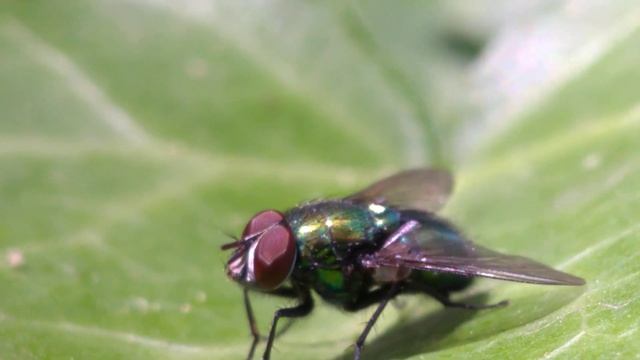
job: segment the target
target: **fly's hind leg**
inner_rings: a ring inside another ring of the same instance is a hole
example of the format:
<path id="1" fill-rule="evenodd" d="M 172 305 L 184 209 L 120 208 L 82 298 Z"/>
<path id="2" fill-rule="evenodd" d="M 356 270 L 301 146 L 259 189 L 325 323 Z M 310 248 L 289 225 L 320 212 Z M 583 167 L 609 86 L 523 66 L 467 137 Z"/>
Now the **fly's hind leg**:
<path id="1" fill-rule="evenodd" d="M 422 291 L 432 297 L 446 307 L 461 308 L 471 310 L 480 310 L 503 307 L 508 305 L 508 300 L 504 300 L 497 303 L 491 304 L 472 304 L 452 301 L 449 297 L 449 293 L 439 290 L 428 287 L 424 287 Z"/>

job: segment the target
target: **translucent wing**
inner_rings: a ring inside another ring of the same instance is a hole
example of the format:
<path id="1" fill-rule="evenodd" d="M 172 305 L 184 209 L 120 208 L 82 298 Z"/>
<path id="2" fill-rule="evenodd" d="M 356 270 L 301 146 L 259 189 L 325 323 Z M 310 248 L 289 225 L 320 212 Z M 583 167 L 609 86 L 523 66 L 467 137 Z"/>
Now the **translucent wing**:
<path id="1" fill-rule="evenodd" d="M 427 223 L 415 221 L 411 221 L 400 229 L 401 233 L 397 233 L 388 240 L 378 252 L 367 256 L 362 261 L 362 265 L 369 268 L 384 267 L 403 267 L 412 269 L 451 273 L 467 276 L 478 276 L 503 280 L 528 283 L 554 285 L 583 285 L 585 280 L 551 268 L 533 260 L 518 256 L 507 255 L 482 247 L 463 238 L 459 232 L 444 220 L 433 218 Z"/>
<path id="2" fill-rule="evenodd" d="M 448 199 L 453 189 L 453 179 L 450 173 L 444 170 L 425 168 L 421 168 L 403 171 L 383 179 L 369 186 L 361 191 L 345 198 L 356 202 L 367 203 L 374 203 L 391 206 L 401 209 L 412 209 L 430 212 L 435 212 L 442 208 Z"/>

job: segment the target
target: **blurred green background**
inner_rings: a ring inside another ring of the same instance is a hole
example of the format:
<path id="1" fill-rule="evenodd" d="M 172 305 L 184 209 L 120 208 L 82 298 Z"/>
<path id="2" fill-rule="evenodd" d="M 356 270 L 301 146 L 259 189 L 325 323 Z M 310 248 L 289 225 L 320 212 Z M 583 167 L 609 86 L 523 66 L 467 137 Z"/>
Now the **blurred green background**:
<path id="1" fill-rule="evenodd" d="M 640 5 L 633 1 L 272 1 L 146 0 L 44 1 L 4 0 L 0 6 L 0 359 L 163 359 L 239 359 L 245 356 L 250 340 L 238 288 L 223 276 L 225 232 L 238 233 L 250 215 L 264 208 L 286 208 L 306 199 L 347 194 L 383 175 L 409 166 L 436 164 L 454 169 L 458 188 L 445 212 L 479 243 L 504 252 L 525 255 L 588 279 L 582 290 L 482 281 L 463 296 L 485 301 L 512 300 L 508 308 L 477 313 L 443 309 L 425 297 L 405 297 L 387 310 L 372 333 L 364 353 L 366 359 L 431 358 L 629 358 L 640 353 L 639 315 L 640 235 L 640 152 Z M 346 314 L 322 304 L 277 341 L 274 359 L 315 359 L 350 358 L 352 345 L 373 308 L 356 314 Z M 286 302 L 256 295 L 255 307 L 264 333 L 274 309 Z"/>

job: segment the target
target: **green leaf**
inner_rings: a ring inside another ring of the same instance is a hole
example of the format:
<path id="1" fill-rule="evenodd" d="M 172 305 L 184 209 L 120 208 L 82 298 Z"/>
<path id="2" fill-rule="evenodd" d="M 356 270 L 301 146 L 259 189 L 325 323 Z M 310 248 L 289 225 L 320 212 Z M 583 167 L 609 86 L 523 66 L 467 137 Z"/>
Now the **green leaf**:
<path id="1" fill-rule="evenodd" d="M 426 297 L 406 296 L 387 309 L 371 335 L 364 352 L 365 358 L 628 358 L 640 352 L 638 338 L 640 253 L 638 224 L 640 168 L 637 146 L 640 127 L 638 48 L 640 33 L 636 6 L 605 36 L 586 31 L 582 37 L 602 45 L 588 61 L 572 69 L 570 59 L 546 70 L 549 82 L 533 85 L 535 96 L 517 94 L 503 102 L 484 102 L 480 125 L 454 121 L 435 106 L 431 93 L 441 87 L 428 68 L 431 64 L 461 83 L 466 62 L 476 54 L 442 45 L 466 32 L 443 20 L 424 26 L 419 11 L 450 16 L 445 5 L 388 6 L 381 2 L 357 4 L 269 1 L 260 2 L 131 0 L 127 1 L 8 1 L 0 7 L 0 271 L 0 358 L 121 358 L 224 359 L 245 357 L 250 341 L 239 288 L 224 277 L 223 265 L 227 254 L 219 250 L 228 233 L 238 233 L 251 214 L 265 208 L 285 208 L 303 200 L 348 193 L 392 170 L 466 150 L 463 163 L 454 164 L 459 186 L 445 213 L 479 243 L 500 251 L 528 256 L 588 279 L 584 288 L 545 287 L 483 280 L 457 298 L 478 302 L 512 301 L 507 308 L 477 312 L 443 309 Z M 318 301 L 317 309 L 275 342 L 274 359 L 350 358 L 352 345 L 373 309 L 349 315 Z M 284 302 L 257 294 L 254 299 L 260 329 L 266 334 L 272 312 Z M 459 148 L 447 146 L 455 139 L 467 139 L 479 128 L 483 135 Z M 449 103 L 458 110 L 473 94 L 457 93 L 460 99 Z M 588 13 L 619 14 L 623 5 L 609 5 L 608 12 L 593 9 Z M 496 74 L 512 80 L 519 70 L 506 68 Z M 385 21 L 385 14 L 393 14 L 402 26 Z M 534 28 L 549 31 L 542 19 Z M 473 90 L 492 89 L 481 82 Z"/>

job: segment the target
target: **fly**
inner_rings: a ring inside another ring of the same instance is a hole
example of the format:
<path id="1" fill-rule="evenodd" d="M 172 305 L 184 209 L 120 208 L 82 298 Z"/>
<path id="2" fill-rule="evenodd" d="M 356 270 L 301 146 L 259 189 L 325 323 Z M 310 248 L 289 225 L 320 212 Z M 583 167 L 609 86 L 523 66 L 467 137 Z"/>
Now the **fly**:
<path id="1" fill-rule="evenodd" d="M 297 305 L 277 310 L 274 314 L 263 357 L 269 360 L 279 319 L 304 317 L 313 310 L 312 291 L 328 302 L 347 311 L 356 311 L 378 304 L 376 309 L 356 341 L 354 359 L 360 359 L 366 337 L 389 301 L 400 294 L 417 293 L 429 295 L 446 307 L 455 307 L 475 310 L 504 306 L 508 302 L 480 305 L 450 301 L 450 293 L 466 289 L 476 276 L 531 284 L 580 286 L 585 283 L 583 279 L 551 268 L 528 258 L 502 254 L 470 242 L 452 223 L 434 214 L 444 206 L 453 189 L 453 179 L 448 171 L 424 168 L 404 171 L 383 179 L 356 193 L 344 198 L 316 201 L 300 205 L 282 212 L 272 209 L 259 212 L 246 224 L 241 238 L 221 248 L 235 250 L 226 264 L 226 275 L 243 286 L 245 307 L 253 339 L 248 356 L 250 360 L 260 339 L 249 297 L 249 290 L 297 300 Z"/>

